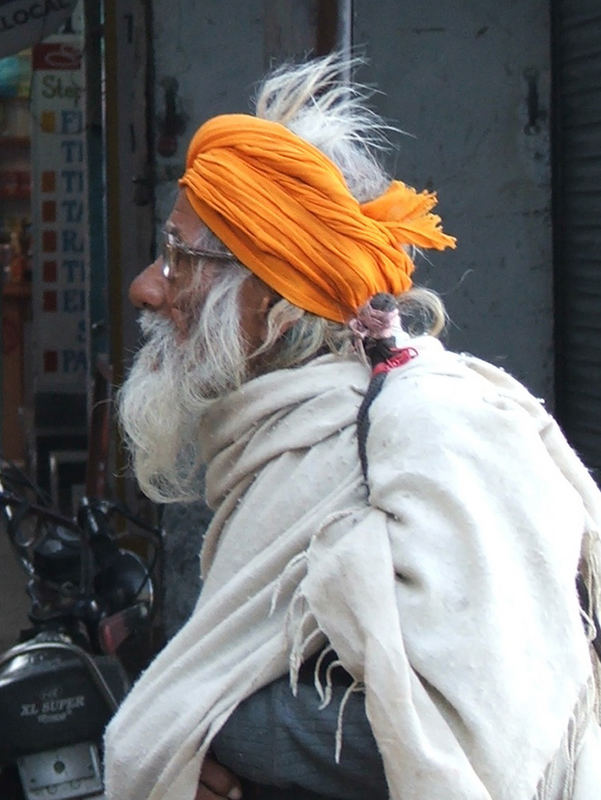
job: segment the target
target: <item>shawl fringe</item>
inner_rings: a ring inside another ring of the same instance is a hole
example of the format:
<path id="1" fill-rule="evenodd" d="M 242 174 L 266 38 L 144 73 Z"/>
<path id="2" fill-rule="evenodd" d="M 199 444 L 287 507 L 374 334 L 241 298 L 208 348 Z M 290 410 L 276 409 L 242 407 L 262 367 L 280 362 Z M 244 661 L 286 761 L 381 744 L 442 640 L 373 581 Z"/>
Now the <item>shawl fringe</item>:
<path id="1" fill-rule="evenodd" d="M 533 800 L 555 800 L 559 797 L 563 800 L 569 800 L 573 797 L 577 763 L 585 732 L 593 717 L 597 694 L 593 678 L 583 691 L 575 707 L 557 752 L 553 759 L 548 765 L 539 783 Z M 558 784 L 561 780 L 563 787 L 559 783 L 560 796 L 558 792 Z"/>
<path id="2" fill-rule="evenodd" d="M 581 554 L 580 575 L 586 590 L 587 604 L 581 612 L 589 644 L 592 667 L 592 691 L 593 695 L 592 710 L 597 721 L 601 723 L 601 659 L 593 644 L 595 640 L 601 633 L 598 626 L 601 618 L 601 537 L 596 527 L 592 526 L 586 533 L 583 539 Z"/>

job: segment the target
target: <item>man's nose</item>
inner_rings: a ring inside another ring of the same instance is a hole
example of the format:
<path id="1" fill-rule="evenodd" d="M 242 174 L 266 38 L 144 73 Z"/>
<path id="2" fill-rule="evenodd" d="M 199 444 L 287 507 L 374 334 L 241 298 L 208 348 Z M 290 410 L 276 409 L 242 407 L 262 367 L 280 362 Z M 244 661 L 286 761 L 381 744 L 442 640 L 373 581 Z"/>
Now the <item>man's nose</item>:
<path id="1" fill-rule="evenodd" d="M 132 282 L 129 289 L 129 298 L 131 302 L 136 308 L 157 311 L 166 310 L 166 280 L 162 273 L 162 261 L 160 258 L 136 276 Z"/>

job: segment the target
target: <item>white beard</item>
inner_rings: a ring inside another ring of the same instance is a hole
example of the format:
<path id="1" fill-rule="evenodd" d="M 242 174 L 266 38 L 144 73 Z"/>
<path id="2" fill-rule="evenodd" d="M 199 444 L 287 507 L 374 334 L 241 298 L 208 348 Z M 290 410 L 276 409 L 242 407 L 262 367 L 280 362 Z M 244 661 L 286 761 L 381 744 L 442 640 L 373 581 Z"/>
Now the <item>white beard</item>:
<path id="1" fill-rule="evenodd" d="M 241 272 L 228 271 L 213 285 L 189 334 L 184 341 L 177 341 L 173 323 L 155 312 L 143 311 L 140 317 L 140 324 L 147 341 L 137 354 L 130 372 L 118 395 L 119 418 L 131 456 L 133 469 L 141 489 L 153 501 L 161 503 L 198 500 L 202 489 L 199 471 L 201 464 L 200 450 L 203 414 L 212 401 L 240 385 L 247 378 L 246 355 L 239 323 L 238 290 L 246 275 Z"/>

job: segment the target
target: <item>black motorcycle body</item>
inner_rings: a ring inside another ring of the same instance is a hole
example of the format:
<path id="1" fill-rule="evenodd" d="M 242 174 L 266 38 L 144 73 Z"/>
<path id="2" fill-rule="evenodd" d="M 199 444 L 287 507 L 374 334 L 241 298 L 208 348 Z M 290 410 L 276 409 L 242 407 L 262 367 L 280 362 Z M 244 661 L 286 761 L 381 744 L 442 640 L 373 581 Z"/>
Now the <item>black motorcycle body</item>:
<path id="1" fill-rule="evenodd" d="M 0 764 L 16 764 L 24 797 L 28 800 L 44 797 L 65 800 L 69 798 L 102 797 L 101 754 L 100 745 L 105 727 L 127 690 L 129 681 L 123 666 L 114 655 L 94 656 L 61 633 L 40 633 L 27 642 L 11 648 L 0 657 L 0 713 L 3 723 L 0 729 Z"/>
<path id="2" fill-rule="evenodd" d="M 22 633 L 22 641 L 0 655 L 0 797 L 4 800 L 102 800 L 102 741 L 105 727 L 126 693 L 133 678 L 153 655 L 152 633 L 162 562 L 162 530 L 144 523 L 115 504 L 83 498 L 75 520 L 54 512 L 36 488 L 17 482 L 14 471 L 2 463 L 0 470 L 0 516 L 16 555 L 28 575 L 27 592 L 31 601 L 29 616 L 32 627 Z"/>

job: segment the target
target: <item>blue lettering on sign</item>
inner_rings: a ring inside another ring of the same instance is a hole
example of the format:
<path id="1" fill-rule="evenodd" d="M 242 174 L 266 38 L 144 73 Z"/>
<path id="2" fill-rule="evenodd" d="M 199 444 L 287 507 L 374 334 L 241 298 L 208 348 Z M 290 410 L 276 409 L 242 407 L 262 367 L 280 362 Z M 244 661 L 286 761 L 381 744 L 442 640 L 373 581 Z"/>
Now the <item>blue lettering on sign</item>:
<path id="1" fill-rule="evenodd" d="M 83 93 L 82 87 L 73 82 L 64 84 L 62 76 L 52 75 L 46 75 L 42 80 L 43 89 L 42 96 L 49 99 L 57 98 L 63 98 L 74 101 L 74 105 L 78 105 L 80 99 Z M 60 133 L 66 133 L 81 132 L 74 129 L 74 119 L 63 118 L 63 128 Z M 68 129 L 64 130 L 65 124 Z"/>
<path id="2" fill-rule="evenodd" d="M 63 252 L 83 252 L 84 248 L 84 244 L 82 239 L 77 230 L 68 229 L 61 232 L 62 236 L 62 248 Z"/>
<path id="3" fill-rule="evenodd" d="M 69 374 L 80 373 L 86 373 L 87 367 L 87 361 L 86 354 L 84 350 L 67 349 L 62 351 L 62 371 Z"/>
<path id="4" fill-rule="evenodd" d="M 67 259 L 62 259 L 62 267 L 65 272 L 66 270 L 66 280 L 68 283 L 83 282 L 85 277 L 84 268 L 84 261 L 80 259 Z"/>
<path id="5" fill-rule="evenodd" d="M 41 19 L 55 11 L 59 11 L 62 9 L 69 9 L 71 4 L 65 0 L 45 0 L 44 4 L 40 2 L 33 3 L 28 8 L 18 8 L 13 11 L 9 10 L 8 14 L 0 16 L 0 32 L 10 30 L 19 25 L 27 25 L 31 19 Z"/>
<path id="6" fill-rule="evenodd" d="M 63 293 L 63 310 L 68 313 L 81 313 L 85 311 L 85 294 L 84 290 L 78 289 L 66 289 Z"/>
<path id="7" fill-rule="evenodd" d="M 60 133 L 64 135 L 72 135 L 82 133 L 83 127 L 83 116 L 81 110 L 62 109 L 61 114 L 61 124 Z"/>
<path id="8" fill-rule="evenodd" d="M 64 186 L 66 193 L 83 192 L 83 174 L 82 170 L 61 170 L 61 177 L 63 178 Z"/>
<path id="9" fill-rule="evenodd" d="M 83 143 L 79 140 L 66 139 L 60 142 L 61 149 L 63 150 L 65 157 L 65 163 L 81 163 L 83 160 Z"/>
<path id="10" fill-rule="evenodd" d="M 82 221 L 83 213 L 83 203 L 78 200 L 72 199 L 70 200 L 63 200 L 61 204 L 65 212 L 66 222 L 69 223 L 79 223 Z"/>

